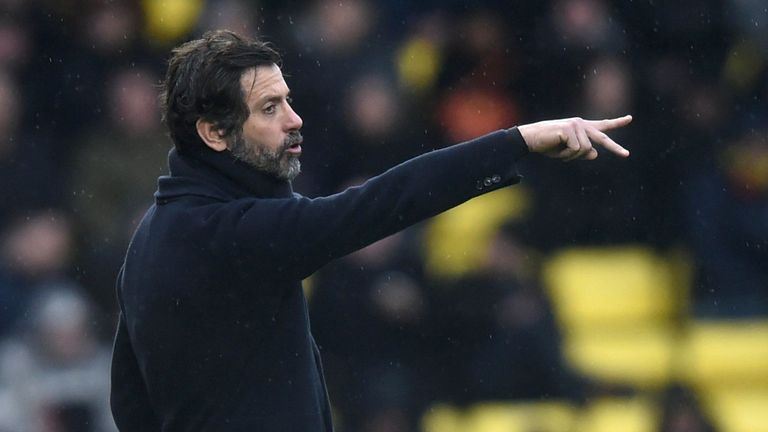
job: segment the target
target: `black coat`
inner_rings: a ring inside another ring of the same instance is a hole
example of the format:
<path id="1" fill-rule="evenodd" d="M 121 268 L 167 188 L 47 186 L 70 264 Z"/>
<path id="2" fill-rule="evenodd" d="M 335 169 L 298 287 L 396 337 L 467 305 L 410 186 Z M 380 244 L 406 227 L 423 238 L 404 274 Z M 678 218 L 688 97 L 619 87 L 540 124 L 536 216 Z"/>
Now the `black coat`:
<path id="1" fill-rule="evenodd" d="M 481 194 L 519 182 L 513 162 L 528 152 L 518 131 L 512 128 L 417 157 L 342 193 L 313 200 L 294 193 L 289 182 L 277 180 L 232 158 L 228 152 L 203 151 L 193 156 L 177 154 L 174 149 L 169 156 L 170 176 L 160 178 L 155 204 L 148 211 L 134 235 L 117 282 L 120 315 L 113 356 L 111 405 L 120 431 L 332 431 L 330 411 L 318 350 L 312 338 L 301 281 L 328 262 Z"/>

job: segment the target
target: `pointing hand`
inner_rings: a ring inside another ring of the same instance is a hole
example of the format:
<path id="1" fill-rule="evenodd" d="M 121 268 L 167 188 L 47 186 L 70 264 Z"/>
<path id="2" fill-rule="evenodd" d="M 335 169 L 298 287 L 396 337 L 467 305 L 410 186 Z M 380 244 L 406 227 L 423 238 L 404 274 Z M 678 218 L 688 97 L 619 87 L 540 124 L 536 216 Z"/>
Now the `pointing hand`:
<path id="1" fill-rule="evenodd" d="M 626 126 L 633 120 L 631 114 L 619 118 L 600 120 L 586 120 L 579 118 L 543 121 L 517 127 L 531 152 L 540 153 L 552 158 L 568 161 L 579 159 L 593 160 L 599 155 L 595 147 L 601 147 L 621 157 L 629 157 L 629 151 L 614 141 L 604 133 L 606 131 Z"/>

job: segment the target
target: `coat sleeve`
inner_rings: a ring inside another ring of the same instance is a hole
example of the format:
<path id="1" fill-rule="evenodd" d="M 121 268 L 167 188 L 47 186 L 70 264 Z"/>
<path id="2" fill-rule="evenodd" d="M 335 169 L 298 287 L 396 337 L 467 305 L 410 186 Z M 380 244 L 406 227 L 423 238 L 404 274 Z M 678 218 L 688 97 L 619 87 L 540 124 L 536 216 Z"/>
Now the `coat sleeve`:
<path id="1" fill-rule="evenodd" d="M 514 128 L 495 132 L 473 140 L 428 153 L 407 161 L 364 183 L 331 196 L 312 199 L 298 196 L 284 199 L 254 199 L 240 200 L 221 209 L 212 217 L 225 232 L 219 232 L 236 255 L 235 259 L 247 263 L 255 272 L 267 271 L 278 277 L 305 278 L 332 259 L 345 255 L 418 222 L 447 210 L 479 195 L 520 182 L 514 163 L 528 151 L 520 132 Z"/>

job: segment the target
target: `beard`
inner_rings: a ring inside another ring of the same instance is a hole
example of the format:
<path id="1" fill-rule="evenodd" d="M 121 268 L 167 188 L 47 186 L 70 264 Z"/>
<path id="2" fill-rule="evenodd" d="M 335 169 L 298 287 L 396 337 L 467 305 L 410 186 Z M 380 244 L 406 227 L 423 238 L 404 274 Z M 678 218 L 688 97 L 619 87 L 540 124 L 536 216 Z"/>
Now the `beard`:
<path id="1" fill-rule="evenodd" d="M 301 164 L 298 156 L 288 152 L 288 148 L 303 141 L 301 134 L 297 131 L 291 131 L 279 148 L 273 151 L 263 145 L 248 142 L 243 138 L 242 134 L 236 134 L 231 147 L 231 152 L 234 157 L 261 171 L 271 174 L 280 179 L 291 181 L 296 178 L 301 171 Z"/>

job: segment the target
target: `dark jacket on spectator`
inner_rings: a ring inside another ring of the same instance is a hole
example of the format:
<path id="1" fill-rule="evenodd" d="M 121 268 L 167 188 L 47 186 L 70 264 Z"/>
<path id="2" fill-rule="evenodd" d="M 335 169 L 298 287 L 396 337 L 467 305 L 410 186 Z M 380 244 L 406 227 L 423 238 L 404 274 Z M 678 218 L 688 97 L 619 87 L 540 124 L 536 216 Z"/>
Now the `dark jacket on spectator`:
<path id="1" fill-rule="evenodd" d="M 120 315 L 112 367 L 112 407 L 116 422 L 121 431 L 332 431 L 330 411 L 318 350 L 312 338 L 301 281 L 328 262 L 472 198 L 519 181 L 513 162 L 528 151 L 517 129 L 512 129 L 416 157 L 358 186 L 332 196 L 312 199 L 293 193 L 290 182 L 279 180 L 234 159 L 229 152 L 218 153 L 207 149 L 193 155 L 179 155 L 174 149 L 169 156 L 170 176 L 160 178 L 155 204 L 148 211 L 134 235 L 117 282 Z"/>

